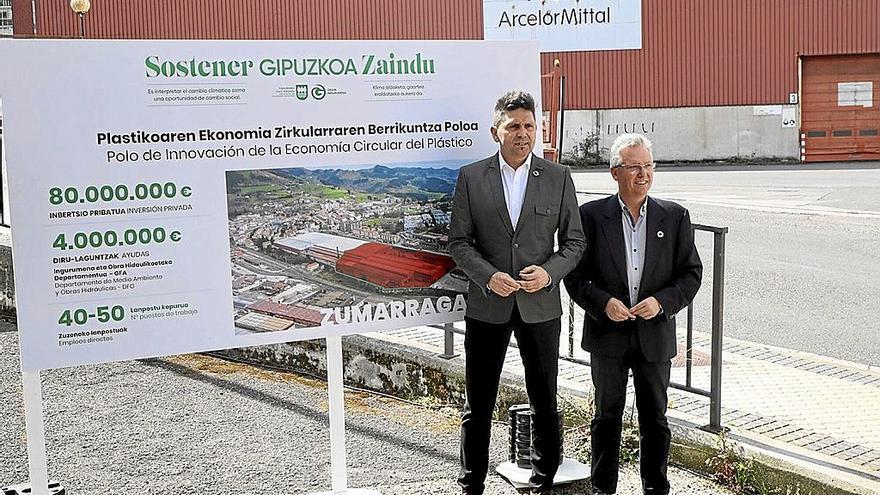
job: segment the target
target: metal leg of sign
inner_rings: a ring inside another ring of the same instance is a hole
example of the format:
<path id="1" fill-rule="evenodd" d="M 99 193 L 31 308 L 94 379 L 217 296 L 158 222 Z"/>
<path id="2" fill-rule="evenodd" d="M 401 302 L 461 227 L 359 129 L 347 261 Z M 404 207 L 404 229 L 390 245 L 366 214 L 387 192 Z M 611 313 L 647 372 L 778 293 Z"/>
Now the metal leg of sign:
<path id="1" fill-rule="evenodd" d="M 47 460 L 40 375 L 40 371 L 22 371 L 22 381 L 24 397 L 26 432 L 27 448 L 29 467 L 29 474 L 33 495 L 50 495 L 47 464 Z"/>
<path id="2" fill-rule="evenodd" d="M 331 466 L 331 479 L 332 491 L 328 492 L 315 493 L 312 495 L 380 495 L 378 491 L 365 489 L 349 489 L 347 485 L 344 402 L 343 363 L 341 336 L 331 336 L 326 338 L 327 368 L 329 403 Z"/>

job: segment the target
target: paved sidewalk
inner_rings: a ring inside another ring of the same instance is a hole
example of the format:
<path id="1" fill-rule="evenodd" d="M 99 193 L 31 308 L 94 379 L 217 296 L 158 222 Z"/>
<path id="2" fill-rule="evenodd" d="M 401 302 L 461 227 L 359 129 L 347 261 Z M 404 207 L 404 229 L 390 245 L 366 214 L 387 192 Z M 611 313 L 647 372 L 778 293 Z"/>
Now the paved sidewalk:
<path id="1" fill-rule="evenodd" d="M 880 370 L 861 365 L 771 346 L 727 338 L 724 342 L 722 377 L 722 426 L 730 427 L 730 437 L 824 474 L 825 478 L 844 479 L 866 488 L 866 493 L 880 493 Z M 709 421 L 709 398 L 670 388 L 670 419 L 684 424 L 707 425 Z M 436 328 L 418 327 L 367 336 L 441 353 L 443 349 L 443 331 Z M 694 351 L 693 386 L 708 390 L 710 379 L 710 334 L 694 332 Z M 592 390 L 589 366 L 560 360 L 560 387 L 578 391 Z M 517 350 L 512 345 L 508 352 L 505 371 L 521 376 L 523 372 Z M 672 381 L 685 384 L 684 360 L 675 359 Z M 463 365 L 463 336 L 455 335 L 455 351 Z M 579 348 L 579 329 L 573 356 L 587 361 L 590 356 Z M 568 354 L 568 340 L 563 335 L 560 354 Z M 679 329 L 680 341 L 685 334 L 684 329 Z M 630 404 L 632 404 L 632 384 L 630 380 Z"/>

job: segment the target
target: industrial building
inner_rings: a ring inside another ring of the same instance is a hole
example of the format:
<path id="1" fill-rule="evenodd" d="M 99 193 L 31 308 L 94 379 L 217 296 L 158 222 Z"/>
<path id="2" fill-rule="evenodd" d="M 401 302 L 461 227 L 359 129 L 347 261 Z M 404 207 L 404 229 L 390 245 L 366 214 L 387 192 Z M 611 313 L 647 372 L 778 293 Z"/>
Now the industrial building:
<path id="1" fill-rule="evenodd" d="M 340 273 L 385 288 L 427 288 L 434 284 L 455 268 L 455 263 L 450 256 L 424 251 L 407 249 L 382 243 L 370 242 L 324 233 L 311 232 L 275 241 L 274 246 L 293 254 L 304 256 L 334 268 Z"/>
<path id="2" fill-rule="evenodd" d="M 272 324 L 277 327 L 277 319 L 281 319 L 291 321 L 301 327 L 311 327 L 320 326 L 323 316 L 320 311 L 313 309 L 297 305 L 280 304 L 270 300 L 262 300 L 247 306 L 246 310 L 253 312 L 259 313 L 273 317 Z"/>
<path id="3" fill-rule="evenodd" d="M 0 0 L 0 37 L 9 36 L 13 36 L 12 11 L 12 0 Z"/>
<path id="4" fill-rule="evenodd" d="M 282 331 L 288 329 L 294 325 L 293 321 L 261 313 L 252 312 L 244 315 L 235 320 L 235 326 L 250 330 L 264 332 Z"/>
<path id="5" fill-rule="evenodd" d="M 455 267 L 453 259 L 448 256 L 429 252 L 404 249 L 382 243 L 368 243 L 345 252 L 335 266 L 339 272 L 385 288 L 427 288 L 438 281 Z"/>
<path id="6" fill-rule="evenodd" d="M 327 265 L 335 267 L 337 261 L 344 252 L 358 247 L 366 243 L 366 241 L 324 233 L 310 232 L 279 240 L 274 242 L 274 246 L 289 253 L 305 256 Z"/>
<path id="7" fill-rule="evenodd" d="M 808 161 L 880 159 L 880 3 L 876 0 L 641 0 L 641 47 L 621 50 L 543 52 L 542 71 L 564 77 L 562 96 L 565 123 L 559 136 L 549 138 L 551 147 L 560 142 L 563 153 L 585 143 L 601 151 L 621 132 L 643 132 L 655 141 L 655 158 L 660 161 L 777 158 Z M 483 39 L 483 0 L 303 0 L 299 2 L 210 0 L 124 0 L 96 3 L 84 20 L 86 38 L 222 39 Z M 53 0 L 13 0 L 15 36 L 22 37 L 76 37 L 80 35 L 80 22 L 64 2 Z M 543 97 L 546 109 L 556 84 L 552 78 L 545 83 Z"/>

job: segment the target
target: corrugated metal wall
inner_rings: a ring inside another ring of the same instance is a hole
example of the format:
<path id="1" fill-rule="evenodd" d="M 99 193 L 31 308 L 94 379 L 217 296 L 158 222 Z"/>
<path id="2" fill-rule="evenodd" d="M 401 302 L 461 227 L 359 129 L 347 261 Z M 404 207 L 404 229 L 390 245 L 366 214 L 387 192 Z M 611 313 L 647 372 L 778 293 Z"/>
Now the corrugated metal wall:
<path id="1" fill-rule="evenodd" d="M 554 58 L 560 58 L 566 81 L 566 109 L 643 108 L 787 103 L 789 93 L 798 91 L 798 55 L 880 53 L 880 0 L 643 0 L 643 46 L 642 50 L 550 53 L 542 57 L 543 73 L 551 72 Z M 291 39 L 480 39 L 482 35 L 482 0 L 95 0 L 86 21 L 87 37 L 102 38 Z M 78 35 L 78 23 L 66 0 L 37 0 L 37 36 L 72 37 Z M 32 30 L 22 31 L 16 19 L 16 34 L 26 37 Z"/>
<path id="2" fill-rule="evenodd" d="M 567 108 L 644 108 L 788 103 L 788 93 L 798 91 L 798 55 L 880 52 L 880 0 L 644 0 L 643 5 L 643 46 L 642 50 L 597 52 L 567 52 L 545 55 L 542 70 L 550 70 L 554 56 L 560 59 L 566 79 Z"/>
<path id="3" fill-rule="evenodd" d="M 170 0 L 92 0 L 92 8 L 86 19 L 87 38 L 216 39 L 482 39 L 481 0 Z M 37 0 L 37 22 L 39 35 L 79 37 L 79 25 L 66 0 Z"/>
<path id="4" fill-rule="evenodd" d="M 13 33 L 33 33 L 32 4 L 31 0 L 12 0 L 13 24 Z"/>

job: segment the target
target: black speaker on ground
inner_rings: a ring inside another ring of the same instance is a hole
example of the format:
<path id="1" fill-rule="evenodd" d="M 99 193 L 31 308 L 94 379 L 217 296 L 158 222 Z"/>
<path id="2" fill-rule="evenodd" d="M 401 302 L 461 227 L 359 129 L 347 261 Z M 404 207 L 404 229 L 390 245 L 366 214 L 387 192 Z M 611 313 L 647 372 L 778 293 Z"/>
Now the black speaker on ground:
<path id="1" fill-rule="evenodd" d="M 509 448 L 509 460 L 517 465 L 517 467 L 525 469 L 531 469 L 530 450 L 531 452 L 531 419 L 532 415 L 529 404 L 512 405 L 508 411 L 508 424 L 510 441 Z M 560 437 L 560 451 L 561 453 L 564 439 L 564 411 L 558 410 Z M 560 465 L 562 462 L 564 456 L 560 455 Z"/>

